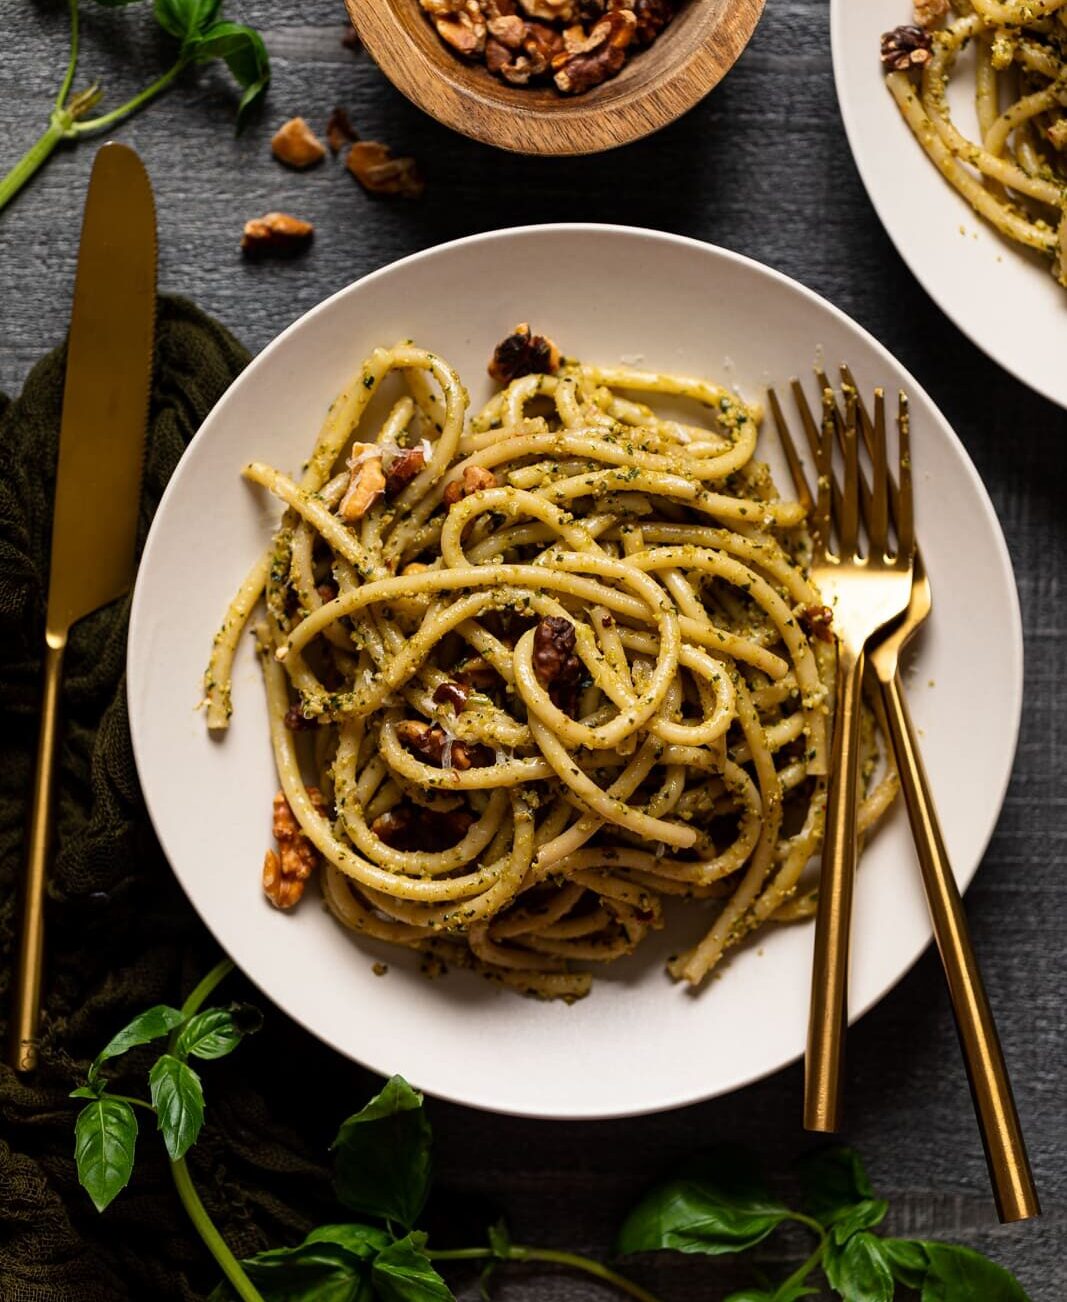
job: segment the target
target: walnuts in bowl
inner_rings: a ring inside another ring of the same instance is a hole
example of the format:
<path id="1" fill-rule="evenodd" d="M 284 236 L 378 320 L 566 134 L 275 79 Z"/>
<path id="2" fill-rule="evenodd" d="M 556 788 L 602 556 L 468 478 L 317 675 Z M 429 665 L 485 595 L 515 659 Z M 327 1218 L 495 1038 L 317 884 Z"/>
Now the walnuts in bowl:
<path id="1" fill-rule="evenodd" d="M 679 0 L 418 0 L 443 41 L 461 57 L 484 63 L 490 72 L 516 87 L 552 83 L 561 94 L 580 94 L 618 74 L 633 51 L 651 44 L 674 17 Z"/>

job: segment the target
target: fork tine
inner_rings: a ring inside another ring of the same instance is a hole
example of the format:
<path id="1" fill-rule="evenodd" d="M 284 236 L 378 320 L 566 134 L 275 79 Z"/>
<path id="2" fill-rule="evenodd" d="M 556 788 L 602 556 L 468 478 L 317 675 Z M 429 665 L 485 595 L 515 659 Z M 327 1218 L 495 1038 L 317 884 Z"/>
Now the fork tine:
<path id="1" fill-rule="evenodd" d="M 841 510 L 837 522 L 841 556 L 855 555 L 858 546 L 859 494 L 858 436 L 857 432 L 855 395 L 850 390 L 846 395 L 846 412 L 842 437 L 845 451 L 845 466 Z"/>
<path id="2" fill-rule="evenodd" d="M 858 390 L 850 369 L 845 363 L 840 367 L 843 380 L 857 392 L 857 409 L 859 416 L 859 423 L 868 453 L 873 457 L 874 426 L 863 399 Z M 898 491 L 895 477 L 887 472 L 888 522 L 895 526 L 898 506 Z"/>
<path id="3" fill-rule="evenodd" d="M 791 382 L 791 391 L 800 413 L 802 423 L 817 469 L 817 474 L 821 474 L 820 453 L 820 434 L 806 396 L 799 380 L 795 378 Z"/>
<path id="4" fill-rule="evenodd" d="M 784 451 L 797 496 L 809 516 L 813 513 L 815 503 L 795 443 L 789 430 L 777 394 L 773 388 L 768 388 L 768 396 L 779 439 Z"/>
<path id="5" fill-rule="evenodd" d="M 907 395 L 901 390 L 898 396 L 898 419 L 899 456 L 898 505 L 897 512 L 898 558 L 910 560 L 915 548 L 913 503 L 913 487 L 910 442 L 910 416 Z"/>
<path id="6" fill-rule="evenodd" d="M 867 515 L 867 522 L 871 554 L 883 557 L 888 553 L 888 481 L 886 441 L 885 394 L 881 387 L 875 389 L 874 406 L 874 419 L 870 450 L 872 465 L 872 477 L 871 498 Z"/>

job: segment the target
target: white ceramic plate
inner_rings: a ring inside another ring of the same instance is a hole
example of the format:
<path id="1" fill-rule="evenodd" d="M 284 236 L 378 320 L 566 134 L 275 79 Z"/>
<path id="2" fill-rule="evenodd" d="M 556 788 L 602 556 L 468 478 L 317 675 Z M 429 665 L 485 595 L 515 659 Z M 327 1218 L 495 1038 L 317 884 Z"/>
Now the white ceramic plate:
<path id="1" fill-rule="evenodd" d="M 833 62 L 838 99 L 852 152 L 867 192 L 885 228 L 911 271 L 946 315 L 981 349 L 1022 382 L 1067 408 L 1067 364 L 1063 348 L 1067 326 L 1067 291 L 1055 282 L 1046 259 L 1006 239 L 974 212 L 967 201 L 943 178 L 914 137 L 884 84 L 878 49 L 882 32 L 913 21 L 910 0 L 831 0 L 831 23 Z M 949 87 L 949 103 L 956 123 L 970 139 L 978 138 L 974 99 L 973 50 L 963 52 Z"/>
<path id="2" fill-rule="evenodd" d="M 849 360 L 863 389 L 904 386 L 912 397 L 919 531 L 936 595 L 935 613 L 911 672 L 913 708 L 959 881 L 969 882 L 991 834 L 1011 769 L 1020 711 L 1022 661 L 1019 614 L 1009 559 L 989 500 L 961 444 L 918 385 L 871 337 L 812 292 L 743 257 L 685 239 L 620 227 L 548 226 L 478 236 L 410 257 L 339 292 L 287 329 L 236 381 L 194 439 L 165 493 L 145 550 L 133 603 L 129 652 L 129 703 L 137 763 L 152 819 L 174 871 L 218 941 L 272 1000 L 336 1049 L 383 1073 L 398 1072 L 435 1095 L 502 1112 L 558 1118 L 608 1117 L 667 1108 L 729 1091 L 793 1060 L 805 1040 L 812 928 L 804 925 L 763 932 L 695 996 L 668 981 L 662 964 L 679 938 L 668 929 L 598 977 L 591 997 L 573 1006 L 528 1000 L 462 971 L 433 982 L 418 974 L 416 957 L 352 937 L 311 897 L 291 915 L 276 912 L 263 898 L 258 881 L 276 788 L 259 670 L 246 644 L 235 674 L 233 725 L 223 742 L 210 740 L 195 707 L 211 638 L 231 593 L 276 526 L 278 508 L 239 476 L 252 457 L 296 470 L 307 454 L 328 404 L 374 345 L 410 336 L 456 363 L 477 404 L 489 394 L 485 365 L 493 344 L 520 319 L 550 333 L 568 353 L 609 363 L 640 356 L 648 366 L 728 377 L 747 396 L 808 367 L 818 355 Z M 898 810 L 864 857 L 856 902 L 852 1013 L 859 1014 L 887 991 L 927 945 L 929 930 L 905 818 Z M 386 977 L 372 975 L 374 961 L 389 962 Z"/>

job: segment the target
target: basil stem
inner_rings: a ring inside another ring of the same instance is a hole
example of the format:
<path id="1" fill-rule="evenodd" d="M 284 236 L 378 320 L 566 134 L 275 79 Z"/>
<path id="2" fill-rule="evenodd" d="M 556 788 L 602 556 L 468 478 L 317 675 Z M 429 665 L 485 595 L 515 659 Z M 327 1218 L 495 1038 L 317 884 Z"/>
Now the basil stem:
<path id="1" fill-rule="evenodd" d="M 659 1302 L 655 1295 L 629 1279 L 619 1274 L 595 1259 L 572 1252 L 510 1244 L 504 1255 L 491 1248 L 479 1248 L 444 1250 L 427 1250 L 426 1255 L 432 1261 L 467 1260 L 504 1260 L 516 1262 L 543 1262 L 565 1266 L 597 1277 L 638 1302 Z"/>
<path id="2" fill-rule="evenodd" d="M 203 1204 L 194 1186 L 184 1157 L 171 1162 L 171 1172 L 178 1195 L 194 1227 L 242 1302 L 263 1302 L 262 1296 L 251 1282 L 238 1260 L 228 1247 Z M 181 1010 L 185 1019 L 197 1012 L 214 989 L 233 969 L 233 962 L 227 959 L 217 964 L 199 983 L 184 1002 Z M 177 1032 L 171 1036 L 170 1048 L 173 1048 Z"/>

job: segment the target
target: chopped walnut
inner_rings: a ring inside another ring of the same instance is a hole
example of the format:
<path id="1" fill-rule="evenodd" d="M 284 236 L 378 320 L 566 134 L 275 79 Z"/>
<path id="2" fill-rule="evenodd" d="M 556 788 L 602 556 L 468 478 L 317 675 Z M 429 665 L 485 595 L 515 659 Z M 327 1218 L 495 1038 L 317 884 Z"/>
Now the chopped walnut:
<path id="1" fill-rule="evenodd" d="M 484 52 L 486 40 L 486 20 L 478 0 L 420 0 L 421 6 L 429 15 L 440 38 L 462 55 L 469 57 Z"/>
<path id="2" fill-rule="evenodd" d="M 320 720 L 319 716 L 311 717 L 306 716 L 300 705 L 293 705 L 287 710 L 283 720 L 285 727 L 291 731 L 307 731 L 316 729 L 319 725 Z"/>
<path id="3" fill-rule="evenodd" d="M 920 68 L 930 61 L 932 44 L 930 35 L 917 26 L 902 25 L 882 35 L 880 49 L 882 65 L 889 71 L 907 71 L 913 68 Z"/>
<path id="4" fill-rule="evenodd" d="M 338 106 L 333 109 L 327 122 L 326 133 L 327 142 L 331 151 L 334 155 L 338 154 L 345 145 L 357 140 L 358 136 L 349 119 L 347 112 L 343 107 Z"/>
<path id="5" fill-rule="evenodd" d="M 346 167 L 367 191 L 374 194 L 395 195 L 410 198 L 418 198 L 423 192 L 425 185 L 415 159 L 408 157 L 394 157 L 391 149 L 382 143 L 373 141 L 358 141 L 351 146 L 346 157 Z"/>
<path id="6" fill-rule="evenodd" d="M 472 689 L 466 684 L 455 681 L 447 681 L 438 685 L 433 694 L 432 698 L 435 704 L 449 704 L 457 714 L 465 709 Z"/>
<path id="7" fill-rule="evenodd" d="M 650 46 L 672 20 L 675 13 L 675 0 L 630 0 L 621 7 L 632 8 L 636 18 L 635 43 L 641 46 Z"/>
<path id="8" fill-rule="evenodd" d="M 810 636 L 827 643 L 833 642 L 835 636 L 832 628 L 833 614 L 832 609 L 824 605 L 816 604 L 809 604 L 800 609 L 799 616 L 800 622 Z"/>
<path id="9" fill-rule="evenodd" d="M 372 505 L 385 492 L 386 482 L 382 467 L 382 450 L 374 445 L 354 444 L 348 463 L 350 478 L 348 487 L 338 506 L 338 513 L 345 520 L 349 522 L 361 519 Z"/>
<path id="10" fill-rule="evenodd" d="M 311 223 L 280 212 L 270 212 L 245 224 L 240 246 L 245 255 L 250 258 L 258 258 L 266 256 L 291 257 L 303 251 L 311 241 L 314 229 Z"/>
<path id="11" fill-rule="evenodd" d="M 633 39 L 637 26 L 636 14 L 628 10 L 611 10 L 592 29 L 583 49 L 556 57 L 554 82 L 560 91 L 567 94 L 581 93 L 617 74 L 625 61 L 627 48 Z"/>
<path id="12" fill-rule="evenodd" d="M 501 384 L 509 384 L 514 380 L 530 374 L 554 374 L 560 367 L 560 354 L 554 343 L 545 336 L 531 334 L 529 323 L 521 323 L 496 346 L 488 367 L 489 376 Z"/>
<path id="13" fill-rule="evenodd" d="M 519 0 L 520 7 L 530 18 L 542 20 L 548 22 L 554 21 L 573 22 L 577 15 L 577 6 L 575 0 Z"/>
<path id="14" fill-rule="evenodd" d="M 272 832 L 279 850 L 268 850 L 264 858 L 262 881 L 264 891 L 274 906 L 284 910 L 293 907 L 302 896 L 305 883 L 318 863 L 321 856 L 301 828 L 282 790 L 274 796 Z M 307 793 L 316 811 L 323 816 L 326 812 L 325 802 L 318 788 L 308 787 Z"/>
<path id="15" fill-rule="evenodd" d="M 401 450 L 391 461 L 385 476 L 385 492 L 387 497 L 394 497 L 416 477 L 425 466 L 426 458 L 422 448 L 412 448 Z"/>
<path id="16" fill-rule="evenodd" d="M 576 653 L 576 631 L 572 621 L 563 617 L 549 616 L 540 620 L 535 630 L 532 659 L 534 671 L 540 683 L 547 688 L 550 698 L 559 709 L 572 714 L 576 704 L 577 689 L 583 676 L 583 663 Z"/>
<path id="17" fill-rule="evenodd" d="M 411 562 L 403 567 L 401 571 L 402 575 L 415 575 L 427 572 L 431 568 L 428 564 L 417 562 Z"/>
<path id="18" fill-rule="evenodd" d="M 275 158 L 293 168 L 305 169 L 322 160 L 326 153 L 326 148 L 314 133 L 305 119 L 298 116 L 287 121 L 276 131 L 271 141 L 271 150 Z"/>
<path id="19" fill-rule="evenodd" d="M 371 824 L 371 832 L 391 848 L 403 851 L 424 851 L 435 852 L 452 848 L 465 836 L 474 820 L 470 812 L 462 808 L 446 812 L 402 804 L 375 819 Z"/>
<path id="20" fill-rule="evenodd" d="M 459 740 L 451 740 L 441 727 L 420 721 L 404 720 L 396 725 L 396 736 L 403 746 L 432 764 L 444 768 L 451 768 L 457 771 L 465 771 L 473 767 L 489 767 L 495 762 L 495 755 L 492 749 L 479 743 L 470 743 Z"/>
<path id="21" fill-rule="evenodd" d="M 444 489 L 443 500 L 446 506 L 450 507 L 462 499 L 476 492 L 494 487 L 498 482 L 491 471 L 477 465 L 468 465 L 463 468 L 462 478 L 450 482 Z"/>
<path id="22" fill-rule="evenodd" d="M 488 30 L 491 36 L 510 51 L 517 50 L 521 48 L 527 25 L 525 21 L 517 15 L 512 14 L 492 19 L 488 22 Z"/>
<path id="23" fill-rule="evenodd" d="M 357 33 L 354 28 L 349 28 L 341 38 L 340 42 L 343 47 L 354 52 L 359 51 L 362 47 L 362 43 Z"/>
<path id="24" fill-rule="evenodd" d="M 934 27 L 948 12 L 950 7 L 949 0 L 914 0 L 914 16 L 916 24 L 923 28 Z"/>

